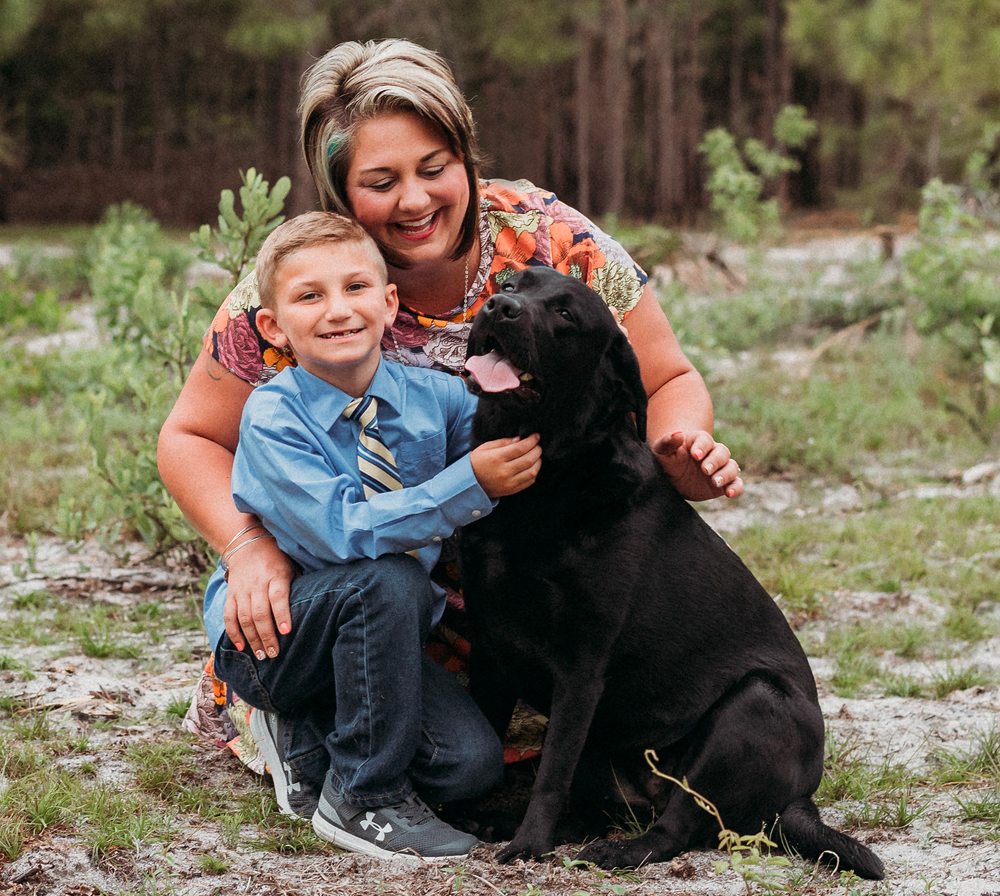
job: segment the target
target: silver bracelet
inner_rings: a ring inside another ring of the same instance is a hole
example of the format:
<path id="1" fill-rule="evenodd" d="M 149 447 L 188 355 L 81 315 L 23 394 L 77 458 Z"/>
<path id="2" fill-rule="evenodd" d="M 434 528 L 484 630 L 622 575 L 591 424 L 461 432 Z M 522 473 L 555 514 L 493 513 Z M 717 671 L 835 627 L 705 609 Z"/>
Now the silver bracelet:
<path id="1" fill-rule="evenodd" d="M 230 566 L 228 561 L 238 550 L 252 542 L 265 538 L 273 538 L 274 536 L 269 533 L 265 533 L 249 539 L 239 544 L 229 552 L 228 556 L 220 557 L 220 565 L 224 573 L 224 579 L 227 583 Z"/>
<path id="2" fill-rule="evenodd" d="M 220 553 L 223 557 L 229 549 L 239 537 L 252 530 L 258 528 L 263 528 L 263 524 L 258 521 L 247 526 L 238 532 L 223 549 Z"/>

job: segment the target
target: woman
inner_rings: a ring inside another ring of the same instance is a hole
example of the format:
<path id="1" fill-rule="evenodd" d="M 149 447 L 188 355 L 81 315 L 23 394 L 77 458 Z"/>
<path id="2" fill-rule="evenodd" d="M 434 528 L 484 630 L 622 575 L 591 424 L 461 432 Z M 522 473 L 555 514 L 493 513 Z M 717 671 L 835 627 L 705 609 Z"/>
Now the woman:
<path id="1" fill-rule="evenodd" d="M 532 264 L 548 265 L 581 278 L 598 291 L 624 324 L 639 359 L 650 400 L 648 430 L 654 451 L 674 485 L 690 500 L 739 495 L 744 487 L 728 448 L 712 439 L 713 410 L 705 384 L 683 353 L 643 273 L 618 244 L 574 210 L 526 182 L 480 181 L 478 149 L 471 115 L 446 63 L 437 55 L 405 40 L 340 44 L 319 60 L 304 76 L 300 109 L 304 150 L 323 208 L 354 216 L 381 245 L 402 309 L 382 349 L 390 359 L 457 372 L 462 368 L 469 329 L 477 310 L 512 272 Z M 228 586 L 220 571 L 213 576 L 206 599 L 225 599 L 225 630 L 240 649 L 247 646 L 261 659 L 278 655 L 278 635 L 289 633 L 288 595 L 294 568 L 273 542 L 252 528 L 257 521 L 237 512 L 230 493 L 230 475 L 242 408 L 252 389 L 292 360 L 263 341 L 254 324 L 259 304 L 252 275 L 232 291 L 206 337 L 205 347 L 161 432 L 158 459 L 162 478 L 190 521 L 218 552 L 229 550 Z"/>

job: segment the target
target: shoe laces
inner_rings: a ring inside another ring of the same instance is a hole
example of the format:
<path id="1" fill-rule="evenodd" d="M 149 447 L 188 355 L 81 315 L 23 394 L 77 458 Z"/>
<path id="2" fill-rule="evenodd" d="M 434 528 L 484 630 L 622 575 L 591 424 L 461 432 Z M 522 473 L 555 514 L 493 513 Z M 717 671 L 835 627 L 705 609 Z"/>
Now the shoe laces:
<path id="1" fill-rule="evenodd" d="M 435 820 L 436 816 L 427 804 L 422 801 L 416 793 L 411 793 L 404 802 L 395 808 L 396 813 L 401 817 L 407 819 L 414 826 L 419 826 Z"/>

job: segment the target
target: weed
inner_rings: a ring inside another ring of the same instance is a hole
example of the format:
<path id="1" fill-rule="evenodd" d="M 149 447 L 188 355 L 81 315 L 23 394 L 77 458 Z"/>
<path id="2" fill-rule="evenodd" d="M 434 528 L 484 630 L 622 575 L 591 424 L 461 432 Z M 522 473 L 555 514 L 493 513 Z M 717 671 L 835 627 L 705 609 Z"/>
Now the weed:
<path id="1" fill-rule="evenodd" d="M 561 857 L 561 863 L 566 870 L 576 870 L 585 872 L 594 878 L 598 893 L 614 896 L 624 896 L 628 889 L 622 884 L 613 882 L 617 878 L 633 883 L 639 882 L 639 878 L 635 874 L 618 869 L 607 871 L 602 870 L 592 863 L 567 857 Z M 586 891 L 577 891 L 573 896 L 579 893 L 586 895 Z"/>
<path id="2" fill-rule="evenodd" d="M 15 861 L 22 853 L 26 838 L 24 823 L 17 817 L 12 817 L 5 815 L 0 815 L 0 852 L 11 862 Z"/>
<path id="3" fill-rule="evenodd" d="M 926 692 L 925 685 L 908 675 L 903 674 L 899 675 L 887 675 L 882 677 L 882 692 L 884 696 L 890 696 L 908 698 L 915 698 L 924 696 Z"/>
<path id="4" fill-rule="evenodd" d="M 43 609 L 50 605 L 54 600 L 53 596 L 50 592 L 43 590 L 34 590 L 27 593 L 18 595 L 13 600 L 11 605 L 14 610 L 27 610 L 38 611 Z"/>
<path id="5" fill-rule="evenodd" d="M 11 724 L 12 730 L 25 744 L 42 741 L 47 741 L 53 738 L 56 733 L 52 726 L 47 712 L 38 712 L 16 717 Z"/>
<path id="6" fill-rule="evenodd" d="M 731 869 L 737 873 L 743 881 L 748 896 L 754 893 L 750 886 L 755 885 L 763 894 L 789 893 L 788 872 L 792 862 L 786 857 L 769 853 L 778 846 L 762 831 L 755 835 L 741 835 L 726 828 L 715 805 L 690 787 L 686 780 L 679 780 L 660 771 L 656 766 L 658 759 L 655 750 L 645 750 L 645 759 L 655 775 L 673 783 L 693 798 L 697 806 L 712 816 L 720 826 L 719 848 L 728 853 L 728 859 L 715 863 L 716 874 Z"/>
<path id="7" fill-rule="evenodd" d="M 971 822 L 981 822 L 990 826 L 993 830 L 993 839 L 1000 837 L 1000 788 L 994 787 L 983 792 L 979 792 L 964 797 L 958 793 L 951 795 L 962 811 L 960 817 Z"/>
<path id="8" fill-rule="evenodd" d="M 866 654 L 847 650 L 836 657 L 836 668 L 830 679 L 830 683 L 839 697 L 856 698 L 866 689 L 868 685 L 878 680 L 882 675 L 882 669 L 877 660 Z"/>
<path id="9" fill-rule="evenodd" d="M 190 696 L 180 695 L 174 695 L 168 702 L 164 708 L 164 713 L 168 719 L 183 719 L 186 715 L 191 704 L 191 700 Z"/>
<path id="10" fill-rule="evenodd" d="M 227 814 L 222 817 L 221 823 L 222 827 L 221 835 L 223 844 L 230 849 L 237 849 L 240 844 L 240 834 L 242 822 L 239 816 L 234 814 Z"/>
<path id="11" fill-rule="evenodd" d="M 1000 727 L 994 727 L 986 732 L 978 732 L 973 736 L 971 744 L 968 748 L 958 747 L 950 749 L 938 748 L 931 753 L 930 760 L 935 770 L 935 777 L 941 784 L 970 783 L 989 783 L 1000 788 Z"/>
<path id="12" fill-rule="evenodd" d="M 225 857 L 212 853 L 205 853 L 198 856 L 197 864 L 206 874 L 213 875 L 219 875 L 227 873 L 230 867 L 229 862 Z"/>
<path id="13" fill-rule="evenodd" d="M 944 631 L 951 636 L 970 643 L 978 642 L 989 638 L 993 633 L 992 628 L 977 616 L 974 608 L 965 603 L 953 604 L 946 618 L 942 624 Z"/>
<path id="14" fill-rule="evenodd" d="M 78 811 L 88 821 L 83 833 L 84 839 L 91 851 L 92 857 L 96 862 L 115 849 L 133 850 L 143 843 L 166 839 L 169 835 L 170 826 L 167 819 L 156 814 L 148 803 L 136 799 L 135 795 L 105 786 L 99 786 L 88 792 L 82 801 Z"/>
<path id="15" fill-rule="evenodd" d="M 81 649 L 85 656 L 100 659 L 114 658 L 123 659 L 137 659 L 143 654 L 139 646 L 120 643 L 117 637 L 108 631 L 93 631 L 86 629 L 81 638 Z"/>
<path id="16" fill-rule="evenodd" d="M 938 699 L 943 699 L 953 692 L 966 690 L 973 687 L 979 687 L 988 688 L 993 686 L 996 680 L 996 676 L 988 670 L 975 665 L 971 665 L 960 669 L 955 669 L 948 665 L 946 672 L 933 675 L 932 688 L 935 695 Z"/>
<path id="17" fill-rule="evenodd" d="M 856 733 L 839 741 L 832 732 L 828 732 L 826 740 L 826 757 L 823 777 L 813 799 L 820 805 L 826 805 L 840 800 L 863 801 L 873 793 L 896 794 L 911 784 L 912 774 L 904 765 L 893 763 L 889 756 L 873 761 L 870 748 L 862 749 L 860 738 Z"/>
<path id="18" fill-rule="evenodd" d="M 295 819 L 287 818 L 276 811 L 278 805 L 274 802 L 274 806 L 263 823 L 258 826 L 258 837 L 254 842 L 255 847 L 261 849 L 282 854 L 305 854 L 325 851 L 327 844 L 315 835 L 310 825 L 303 824 Z"/>
<path id="19" fill-rule="evenodd" d="M 929 804 L 929 800 L 917 805 L 913 805 L 911 789 L 907 787 L 892 793 L 888 801 L 866 798 L 855 804 L 845 810 L 845 820 L 849 827 L 901 829 L 906 828 L 923 815 Z"/>

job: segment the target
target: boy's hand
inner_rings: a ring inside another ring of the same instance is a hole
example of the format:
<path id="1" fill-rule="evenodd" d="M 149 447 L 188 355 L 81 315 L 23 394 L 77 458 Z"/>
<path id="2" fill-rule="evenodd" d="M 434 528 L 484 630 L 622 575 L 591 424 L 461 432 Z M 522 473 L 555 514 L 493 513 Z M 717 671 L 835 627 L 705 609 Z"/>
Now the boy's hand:
<path id="1" fill-rule="evenodd" d="M 486 442 L 471 451 L 470 459 L 476 479 L 489 497 L 494 498 L 514 494 L 533 484 L 540 469 L 542 449 L 539 445 L 539 434 L 533 434 L 525 438 L 515 437 Z"/>

